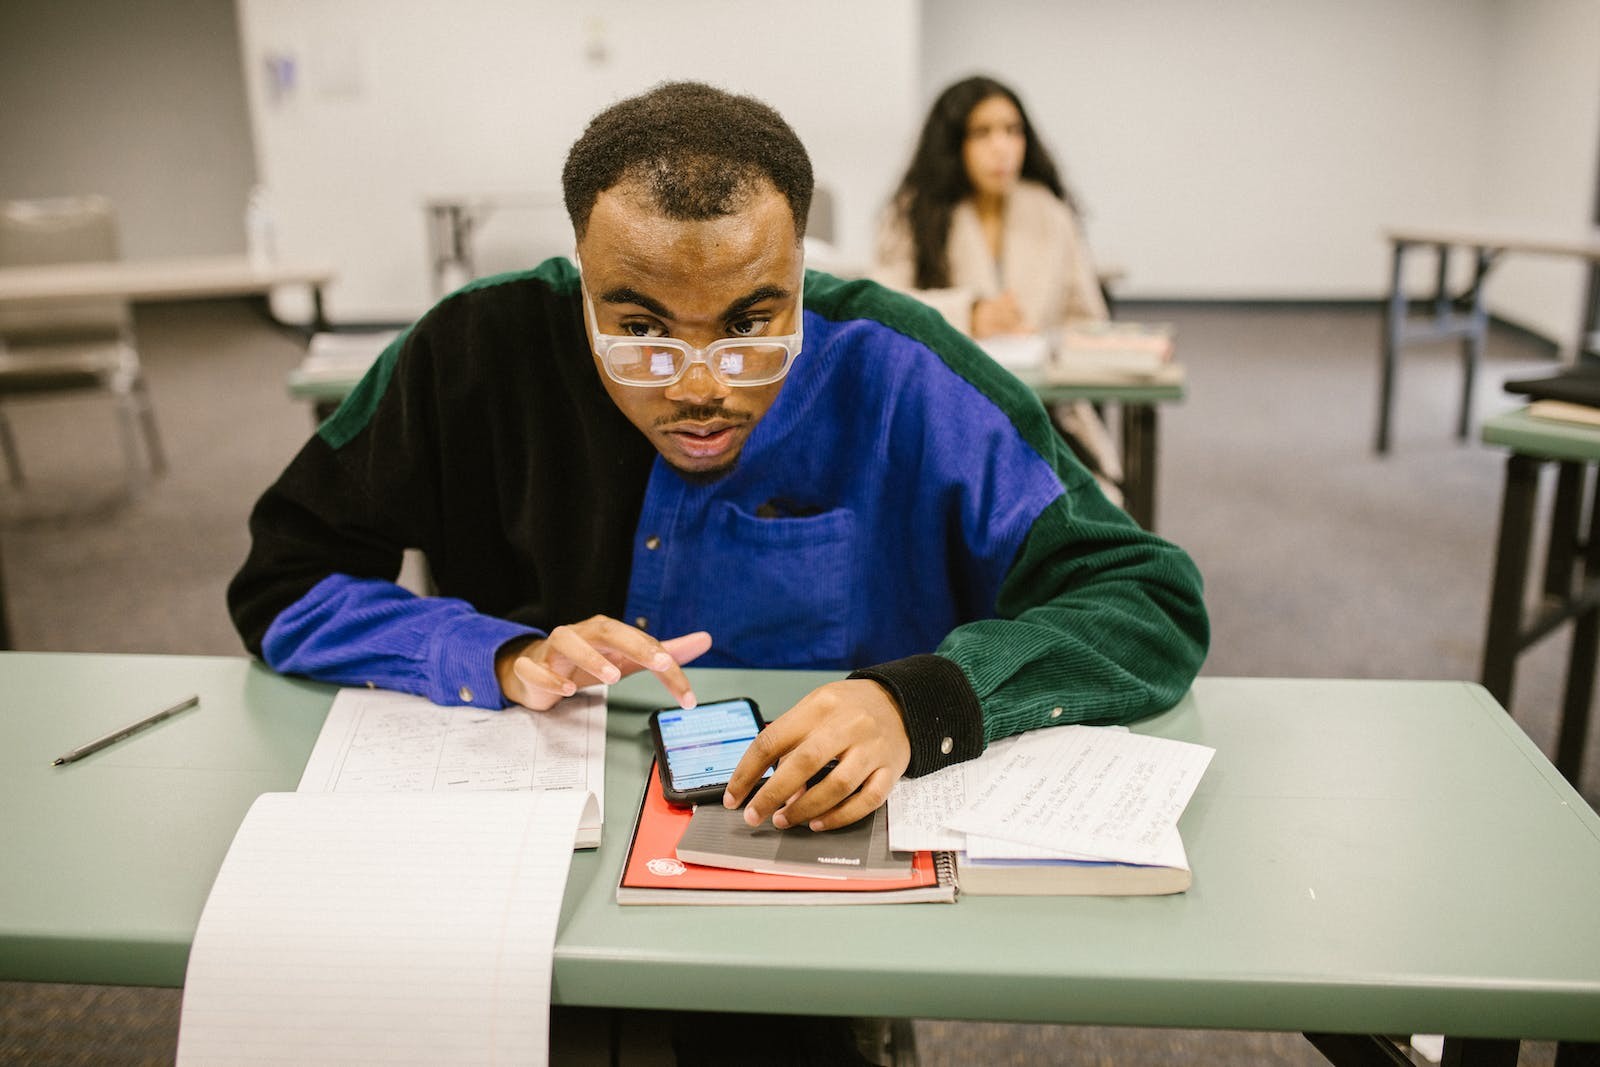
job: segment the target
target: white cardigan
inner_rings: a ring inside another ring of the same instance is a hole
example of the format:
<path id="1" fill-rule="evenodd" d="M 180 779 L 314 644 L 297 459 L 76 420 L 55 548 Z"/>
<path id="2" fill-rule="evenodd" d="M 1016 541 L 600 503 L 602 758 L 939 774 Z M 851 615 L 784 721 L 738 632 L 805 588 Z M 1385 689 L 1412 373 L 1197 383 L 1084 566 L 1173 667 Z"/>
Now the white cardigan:
<path id="1" fill-rule="evenodd" d="M 1109 316 L 1078 222 L 1070 209 L 1041 184 L 1024 179 L 1007 199 L 999 263 L 991 257 L 975 207 L 968 199 L 958 204 L 953 212 L 947 250 L 951 286 L 940 289 L 917 289 L 914 285 L 915 262 L 912 238 L 901 212 L 891 209 L 880 226 L 873 280 L 910 293 L 939 310 L 955 327 L 970 334 L 972 303 L 1010 291 L 1035 328 L 1045 331 L 1080 322 L 1105 320 Z"/>

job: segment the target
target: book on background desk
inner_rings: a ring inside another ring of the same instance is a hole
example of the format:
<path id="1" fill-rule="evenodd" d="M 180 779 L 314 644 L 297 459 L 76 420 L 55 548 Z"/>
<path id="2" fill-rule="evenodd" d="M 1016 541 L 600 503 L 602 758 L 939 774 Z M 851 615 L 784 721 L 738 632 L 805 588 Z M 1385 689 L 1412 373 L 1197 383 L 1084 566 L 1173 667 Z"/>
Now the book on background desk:
<path id="1" fill-rule="evenodd" d="M 587 794 L 574 847 L 595 848 L 601 840 L 605 765 L 606 689 L 600 685 L 581 690 L 543 713 L 515 707 L 500 710 L 434 704 L 422 697 L 383 690 L 349 688 L 338 691 L 296 790 L 300 792 L 464 792 L 488 790 L 530 790 Z"/>
<path id="2" fill-rule="evenodd" d="M 923 850 L 911 856 L 904 875 L 893 878 L 824 878 L 704 866 L 683 861 L 677 854 L 678 845 L 693 818 L 693 809 L 673 807 L 662 796 L 656 769 L 653 765 L 646 781 L 617 890 L 618 904 L 746 905 L 855 904 L 950 902 L 956 898 L 951 857 Z"/>
<path id="3" fill-rule="evenodd" d="M 1174 351 L 1173 326 L 1166 323 L 1100 322 L 1070 326 L 1061 331 L 1057 345 L 1056 358 L 1051 370 L 1052 379 L 1071 380 L 1082 374 L 1117 372 L 1132 374 L 1153 374 L 1171 363 Z"/>
<path id="4" fill-rule="evenodd" d="M 1528 396 L 1533 400 L 1553 400 L 1582 405 L 1600 405 L 1600 361 L 1583 360 L 1563 368 L 1555 374 L 1536 378 L 1509 380 L 1503 384 L 1507 392 Z"/>
<path id="5" fill-rule="evenodd" d="M 1528 416 L 1591 427 L 1600 427 L 1600 407 L 1585 403 L 1579 403 L 1550 399 L 1533 400 L 1527 407 Z"/>

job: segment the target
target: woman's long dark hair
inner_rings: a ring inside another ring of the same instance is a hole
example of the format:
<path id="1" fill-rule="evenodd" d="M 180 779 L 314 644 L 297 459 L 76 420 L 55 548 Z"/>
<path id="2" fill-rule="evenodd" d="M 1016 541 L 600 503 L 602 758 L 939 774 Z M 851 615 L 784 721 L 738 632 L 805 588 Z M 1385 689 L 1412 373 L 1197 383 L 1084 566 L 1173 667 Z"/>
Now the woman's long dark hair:
<path id="1" fill-rule="evenodd" d="M 922 129 L 912 160 L 895 194 L 894 206 L 903 216 L 913 241 L 915 288 L 940 288 L 949 286 L 947 247 L 951 218 L 956 205 L 973 192 L 962 157 L 968 118 L 976 105 L 996 95 L 1008 98 L 1020 114 L 1026 146 L 1020 176 L 1041 183 L 1076 212 L 1075 201 L 1061 180 L 1055 164 L 1040 141 L 1018 96 L 1004 84 L 985 76 L 973 76 L 949 86 L 936 99 Z"/>

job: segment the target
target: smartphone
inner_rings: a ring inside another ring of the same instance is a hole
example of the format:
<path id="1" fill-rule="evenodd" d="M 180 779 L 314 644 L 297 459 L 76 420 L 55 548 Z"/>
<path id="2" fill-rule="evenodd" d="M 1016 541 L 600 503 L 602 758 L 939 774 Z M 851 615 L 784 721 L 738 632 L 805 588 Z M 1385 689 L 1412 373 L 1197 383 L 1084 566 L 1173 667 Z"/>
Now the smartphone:
<path id="1" fill-rule="evenodd" d="M 672 707 L 652 711 L 649 720 L 663 795 L 669 803 L 679 806 L 721 802 L 727 783 L 744 752 L 765 725 L 755 701 L 746 698 L 735 698 L 700 704 L 691 709 Z"/>

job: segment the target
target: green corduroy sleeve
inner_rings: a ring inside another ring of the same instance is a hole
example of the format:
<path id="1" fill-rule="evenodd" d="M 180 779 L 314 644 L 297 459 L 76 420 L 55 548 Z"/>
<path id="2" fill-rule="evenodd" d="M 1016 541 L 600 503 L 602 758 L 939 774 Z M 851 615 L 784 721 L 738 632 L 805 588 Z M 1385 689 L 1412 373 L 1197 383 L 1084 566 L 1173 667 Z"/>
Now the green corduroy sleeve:
<path id="1" fill-rule="evenodd" d="M 1133 525 L 1083 479 L 1071 479 L 1069 490 L 1040 512 L 1001 588 L 996 606 L 999 617 L 958 626 L 936 651 L 960 667 L 981 709 L 985 742 L 1037 727 L 1073 723 L 1125 723 L 1165 709 L 1182 698 L 1203 663 L 1210 637 L 1199 571 L 1183 550 Z"/>

